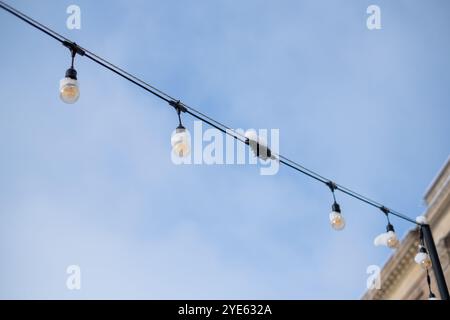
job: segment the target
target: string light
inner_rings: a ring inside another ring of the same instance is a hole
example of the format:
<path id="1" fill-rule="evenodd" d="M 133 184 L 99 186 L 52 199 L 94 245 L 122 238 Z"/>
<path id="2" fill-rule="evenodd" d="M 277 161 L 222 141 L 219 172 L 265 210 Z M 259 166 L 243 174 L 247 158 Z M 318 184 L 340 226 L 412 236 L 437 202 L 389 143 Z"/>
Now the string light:
<path id="1" fill-rule="evenodd" d="M 429 295 L 428 300 L 438 300 L 435 295 L 432 291 L 431 286 L 431 281 L 428 269 L 426 271 L 426 275 L 427 283 L 429 291 Z"/>
<path id="2" fill-rule="evenodd" d="M 399 245 L 399 241 L 395 232 L 394 227 L 390 222 L 389 217 L 389 209 L 385 207 L 382 207 L 381 210 L 386 216 L 388 224 L 387 224 L 386 228 L 386 232 L 383 233 L 377 236 L 374 240 L 374 244 L 377 246 L 384 245 L 392 249 L 396 249 Z"/>
<path id="3" fill-rule="evenodd" d="M 197 110 L 185 104 L 129 73 L 86 49 L 81 47 L 63 36 L 43 25 L 23 13 L 0 1 L 0 7 L 35 28 L 43 32 L 72 50 L 75 50 L 77 54 L 84 56 L 101 66 L 120 76 L 138 86 L 172 106 L 179 105 L 181 112 L 187 113 L 195 118 L 204 122 L 239 141 L 251 146 L 248 138 L 238 132 L 211 118 Z M 267 153 L 270 154 L 271 159 L 277 159 L 280 163 L 322 183 L 327 184 L 329 180 L 317 173 L 279 154 L 274 154 L 268 149 Z M 347 195 L 367 204 L 377 208 L 382 208 L 381 204 L 345 187 L 341 185 L 335 184 L 336 189 Z M 405 215 L 390 209 L 391 214 L 411 223 L 419 225 L 421 224 Z M 257 148 L 262 146 L 258 143 L 253 146 Z"/>
<path id="4" fill-rule="evenodd" d="M 65 74 L 65 78 L 61 79 L 59 88 L 61 100 L 66 103 L 71 104 L 75 103 L 79 98 L 80 93 L 79 86 L 77 78 L 77 72 L 74 67 L 74 59 L 76 55 L 76 48 L 71 48 L 71 67 L 67 70 Z"/>
<path id="5" fill-rule="evenodd" d="M 414 258 L 414 261 L 418 264 L 425 270 L 429 270 L 432 266 L 432 262 L 429 256 L 424 243 L 423 233 L 422 228 L 419 228 L 419 248 L 418 252 Z"/>
<path id="6" fill-rule="evenodd" d="M 336 185 L 334 182 L 330 181 L 327 183 L 332 193 L 333 197 L 332 211 L 329 215 L 329 217 L 330 223 L 333 229 L 339 231 L 344 229 L 345 225 L 345 220 L 341 212 L 340 206 L 336 201 L 335 195 Z"/>
<path id="7" fill-rule="evenodd" d="M 76 70 L 74 68 L 74 59 L 77 54 L 84 56 L 103 67 L 122 77 L 168 103 L 176 109 L 180 123 L 171 137 L 173 152 L 178 156 L 183 157 L 190 154 L 190 144 L 189 133 L 181 123 L 181 112 L 187 113 L 195 118 L 204 122 L 226 134 L 248 145 L 258 157 L 271 158 L 313 179 L 328 185 L 331 183 L 334 202 L 332 206 L 332 211 L 329 216 L 332 227 L 336 230 L 342 230 L 345 225 L 345 221 L 341 213 L 341 209 L 335 198 L 335 189 L 351 197 L 381 210 L 385 213 L 388 221 L 386 232 L 376 237 L 374 241 L 375 245 L 386 245 L 392 249 L 400 245 L 393 226 L 389 220 L 389 213 L 401 219 L 420 226 L 424 226 L 425 222 L 414 220 L 403 214 L 387 208 L 375 201 L 345 187 L 334 183 L 317 173 L 281 155 L 273 154 L 267 146 L 263 144 L 256 138 L 247 137 L 185 104 L 120 68 L 80 46 L 1 1 L 0 7 L 30 25 L 58 41 L 71 50 L 72 58 L 72 65 L 66 72 L 65 78 L 60 81 L 60 98 L 67 103 L 75 103 L 79 98 L 80 93 Z M 438 283 L 440 288 L 441 296 L 448 297 L 448 291 L 442 272 L 438 270 Z M 430 251 L 434 259 L 439 262 L 434 250 L 435 244 L 431 239 L 434 251 Z M 427 279 L 430 287 L 428 271 L 427 267 Z M 434 296 L 430 289 L 430 299 Z M 427 259 L 417 259 L 422 262 Z M 425 247 L 418 252 L 429 254 L 425 252 L 421 252 Z M 428 237 L 431 237 L 431 230 Z M 428 265 L 428 261 L 423 264 Z M 425 257 L 421 254 L 420 258 Z"/>
<path id="8" fill-rule="evenodd" d="M 183 126 L 181 118 L 181 111 L 185 111 L 179 101 L 172 104 L 176 110 L 178 116 L 179 124 L 172 135 L 171 140 L 172 150 L 175 155 L 179 157 L 187 157 L 190 153 L 190 141 L 189 134 L 185 127 Z"/>
<path id="9" fill-rule="evenodd" d="M 419 251 L 416 255 L 414 259 L 416 263 L 420 265 L 423 269 L 427 270 L 431 268 L 432 267 L 432 263 L 430 258 L 425 247 L 421 246 L 419 246 Z"/>
<path id="10" fill-rule="evenodd" d="M 438 300 L 433 292 L 431 292 L 430 291 L 428 300 Z"/>
<path id="11" fill-rule="evenodd" d="M 420 227 L 419 230 L 419 240 L 420 242 L 419 247 L 419 251 L 416 255 L 414 259 L 416 263 L 420 265 L 426 272 L 426 279 L 428 286 L 429 291 L 429 295 L 428 300 L 437 300 L 437 299 L 434 293 L 432 292 L 431 287 L 431 281 L 429 273 L 429 271 L 432 267 L 432 262 L 425 247 L 423 232 L 422 227 Z"/>

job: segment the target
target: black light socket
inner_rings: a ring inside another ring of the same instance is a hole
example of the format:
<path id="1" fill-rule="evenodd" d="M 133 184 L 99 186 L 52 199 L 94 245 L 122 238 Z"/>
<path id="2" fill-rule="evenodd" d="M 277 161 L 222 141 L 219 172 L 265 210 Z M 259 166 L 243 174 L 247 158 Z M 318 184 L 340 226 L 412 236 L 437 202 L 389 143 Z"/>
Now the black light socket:
<path id="1" fill-rule="evenodd" d="M 395 232 L 394 227 L 391 223 L 388 223 L 387 228 L 386 226 L 386 231 L 389 232 L 390 231 Z"/>
<path id="2" fill-rule="evenodd" d="M 66 70 L 65 77 L 68 78 L 75 80 L 77 80 L 77 72 L 74 68 L 70 68 Z"/>
<path id="3" fill-rule="evenodd" d="M 334 202 L 332 206 L 332 211 L 335 212 L 341 213 L 341 211 L 340 207 L 338 203 Z"/>

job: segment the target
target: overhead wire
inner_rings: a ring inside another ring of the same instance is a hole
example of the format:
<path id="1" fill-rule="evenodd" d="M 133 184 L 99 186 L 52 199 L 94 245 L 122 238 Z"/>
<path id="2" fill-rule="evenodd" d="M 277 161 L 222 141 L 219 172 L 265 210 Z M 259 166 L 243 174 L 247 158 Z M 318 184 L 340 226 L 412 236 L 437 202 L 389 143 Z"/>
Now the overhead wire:
<path id="1" fill-rule="evenodd" d="M 73 50 L 79 50 L 81 54 L 99 65 L 116 74 L 147 91 L 158 98 L 166 102 L 171 106 L 182 109 L 182 111 L 207 124 L 243 143 L 249 144 L 249 140 L 240 132 L 229 127 L 207 115 L 179 100 L 121 68 L 87 49 L 79 45 L 16 9 L 8 5 L 0 0 L 0 7 L 11 14 L 54 39 Z M 335 189 L 353 198 L 379 209 L 388 208 L 383 205 L 346 187 L 336 183 L 316 172 L 280 154 L 273 153 L 277 161 L 282 164 L 313 179 L 326 185 L 333 182 Z M 388 209 L 391 214 L 399 218 L 417 225 L 421 224 L 401 213 L 392 209 Z"/>

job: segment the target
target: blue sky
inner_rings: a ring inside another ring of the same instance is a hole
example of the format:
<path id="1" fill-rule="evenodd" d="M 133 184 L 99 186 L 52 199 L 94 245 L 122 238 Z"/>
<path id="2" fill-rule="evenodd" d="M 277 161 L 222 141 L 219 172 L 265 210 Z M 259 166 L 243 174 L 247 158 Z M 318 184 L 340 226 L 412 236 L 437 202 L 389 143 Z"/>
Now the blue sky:
<path id="1" fill-rule="evenodd" d="M 229 299 L 358 299 L 365 291 L 368 265 L 382 265 L 391 254 L 387 248 L 373 247 L 373 238 L 386 227 L 382 213 L 337 193 L 347 224 L 345 231 L 335 233 L 327 223 L 332 197 L 327 189 L 283 166 L 276 176 L 260 176 L 257 166 L 174 166 L 170 159 L 170 134 L 177 124 L 175 113 L 162 102 L 84 58 L 76 58 L 82 97 L 75 105 L 65 105 L 58 98 L 58 84 L 69 64 L 69 52 L 56 42 L 2 11 L 0 15 L 1 58 L 0 63 L 0 256 L 0 298 L 20 298 Z M 280 153 L 414 218 L 425 210 L 422 199 L 427 187 L 449 154 L 450 52 L 450 3 L 444 0 L 428 1 L 243 1 L 237 5 L 231 1 L 11 1 L 7 2 L 87 48 L 234 128 L 280 128 Z M 366 7 L 372 3 L 381 6 L 382 30 L 370 31 L 366 28 Z M 73 264 L 81 266 L 82 290 L 72 292 L 66 288 L 66 267 Z M 82 7 L 82 30 L 66 29 L 66 7 L 72 3 Z M 393 218 L 397 232 L 402 235 L 412 226 Z M 193 119 L 184 118 L 189 130 Z"/>

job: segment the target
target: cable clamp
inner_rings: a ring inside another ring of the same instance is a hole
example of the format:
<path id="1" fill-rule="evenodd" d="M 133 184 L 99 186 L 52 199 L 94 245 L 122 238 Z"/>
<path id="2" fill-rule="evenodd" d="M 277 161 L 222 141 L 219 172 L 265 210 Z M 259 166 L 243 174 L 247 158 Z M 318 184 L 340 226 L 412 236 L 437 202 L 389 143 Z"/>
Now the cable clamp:
<path id="1" fill-rule="evenodd" d="M 187 110 L 187 108 L 182 104 L 180 100 L 175 101 L 173 100 L 172 100 L 168 102 L 171 106 L 175 108 L 178 113 L 183 112 L 184 114 Z"/>
<path id="2" fill-rule="evenodd" d="M 331 181 L 326 182 L 326 185 L 330 188 L 331 192 L 335 192 L 333 191 L 337 190 L 337 186 L 336 183 L 330 180 Z"/>
<path id="3" fill-rule="evenodd" d="M 63 41 L 62 44 L 70 50 L 72 54 L 72 56 L 75 56 L 75 54 L 80 54 L 78 55 L 83 56 L 85 55 L 85 51 L 74 42 L 67 41 Z"/>

